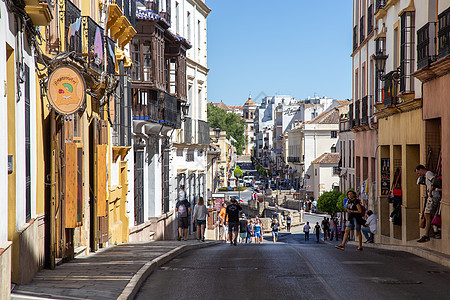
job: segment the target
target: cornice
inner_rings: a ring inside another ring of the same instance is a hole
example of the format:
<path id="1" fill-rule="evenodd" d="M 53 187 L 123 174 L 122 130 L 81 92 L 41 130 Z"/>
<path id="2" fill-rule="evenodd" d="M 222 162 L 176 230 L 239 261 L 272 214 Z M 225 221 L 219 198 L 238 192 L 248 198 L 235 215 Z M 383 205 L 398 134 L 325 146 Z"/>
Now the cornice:
<path id="1" fill-rule="evenodd" d="M 200 71 L 206 75 L 210 70 L 210 69 L 193 60 L 189 58 L 187 58 L 187 62 L 188 66 L 195 68 L 195 67 L 199 69 Z"/>
<path id="2" fill-rule="evenodd" d="M 197 7 L 200 13 L 202 13 L 205 17 L 206 18 L 209 14 L 211 11 L 211 10 L 203 1 L 199 0 L 187 0 L 187 2 L 188 2 L 195 7 Z"/>

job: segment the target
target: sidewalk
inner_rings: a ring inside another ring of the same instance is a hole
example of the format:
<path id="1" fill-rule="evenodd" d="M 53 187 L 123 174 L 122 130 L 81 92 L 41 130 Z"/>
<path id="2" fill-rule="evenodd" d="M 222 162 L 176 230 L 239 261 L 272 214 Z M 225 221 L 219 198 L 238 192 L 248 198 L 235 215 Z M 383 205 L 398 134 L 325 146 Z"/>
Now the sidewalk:
<path id="1" fill-rule="evenodd" d="M 371 243 L 363 243 L 363 248 L 373 248 L 386 250 L 407 252 L 423 258 L 431 261 L 446 267 L 450 267 L 450 256 L 422 247 L 418 246 L 396 245 L 389 244 Z M 341 243 L 342 239 L 338 242 L 334 241 L 325 240 L 324 241 L 322 237 L 321 241 L 325 243 L 333 246 Z M 348 241 L 347 243 L 348 245 L 357 246 L 359 242 L 355 241 Z"/>
<path id="2" fill-rule="evenodd" d="M 142 284 L 155 268 L 160 266 L 186 251 L 216 245 L 223 242 L 217 241 L 208 241 L 203 243 L 196 240 L 186 241 L 158 241 L 142 243 L 130 243 L 106 248 L 86 257 L 77 258 L 52 270 L 44 269 L 37 274 L 31 283 L 24 285 L 17 285 L 12 292 L 11 299 L 37 299 L 41 298 L 52 299 L 133 299 Z"/>

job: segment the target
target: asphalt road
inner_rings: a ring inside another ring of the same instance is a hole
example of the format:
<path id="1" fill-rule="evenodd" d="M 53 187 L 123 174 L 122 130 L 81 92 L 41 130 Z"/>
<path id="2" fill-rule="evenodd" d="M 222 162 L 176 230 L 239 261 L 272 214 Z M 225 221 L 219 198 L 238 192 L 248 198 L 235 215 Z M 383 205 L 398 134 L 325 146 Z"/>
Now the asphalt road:
<path id="1" fill-rule="evenodd" d="M 148 278 L 135 299 L 292 299 L 450 299 L 448 292 L 448 284 L 450 280 L 450 269 L 444 267 L 408 253 L 368 248 L 361 252 L 355 251 L 356 247 L 349 245 L 345 251 L 339 250 L 328 244 L 316 243 L 314 235 L 309 242 L 305 242 L 299 227 L 291 234 L 281 232 L 280 243 L 273 244 L 269 235 L 263 244 L 253 244 L 233 246 L 226 244 L 187 252 L 161 267 Z"/>

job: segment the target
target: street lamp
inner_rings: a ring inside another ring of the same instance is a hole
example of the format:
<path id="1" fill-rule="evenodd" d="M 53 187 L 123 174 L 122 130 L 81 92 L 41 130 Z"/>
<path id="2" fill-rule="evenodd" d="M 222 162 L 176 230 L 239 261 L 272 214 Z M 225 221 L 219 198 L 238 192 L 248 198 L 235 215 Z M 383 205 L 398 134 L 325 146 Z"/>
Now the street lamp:
<path id="1" fill-rule="evenodd" d="M 216 138 L 212 139 L 210 139 L 214 142 L 212 143 L 217 143 L 220 137 L 221 130 L 220 128 L 216 128 L 212 131 L 214 131 L 214 137 Z"/>
<path id="2" fill-rule="evenodd" d="M 182 120 L 185 121 L 186 118 L 189 112 L 189 110 L 190 104 L 186 102 L 182 103 L 181 104 L 181 109 L 183 116 Z"/>

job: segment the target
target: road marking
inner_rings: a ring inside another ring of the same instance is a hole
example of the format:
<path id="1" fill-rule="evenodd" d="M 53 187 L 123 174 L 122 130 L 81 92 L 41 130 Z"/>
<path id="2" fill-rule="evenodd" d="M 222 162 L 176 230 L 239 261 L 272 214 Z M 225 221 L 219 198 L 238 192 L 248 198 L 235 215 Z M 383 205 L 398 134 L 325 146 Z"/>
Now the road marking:
<path id="1" fill-rule="evenodd" d="M 311 273 L 320 281 L 329 295 L 331 300 L 332 299 L 338 300 L 342 299 L 336 292 L 326 281 L 316 270 L 314 267 L 310 262 L 299 250 L 292 246 L 288 244 L 288 246 L 294 250 L 297 254 L 306 264 Z"/>

